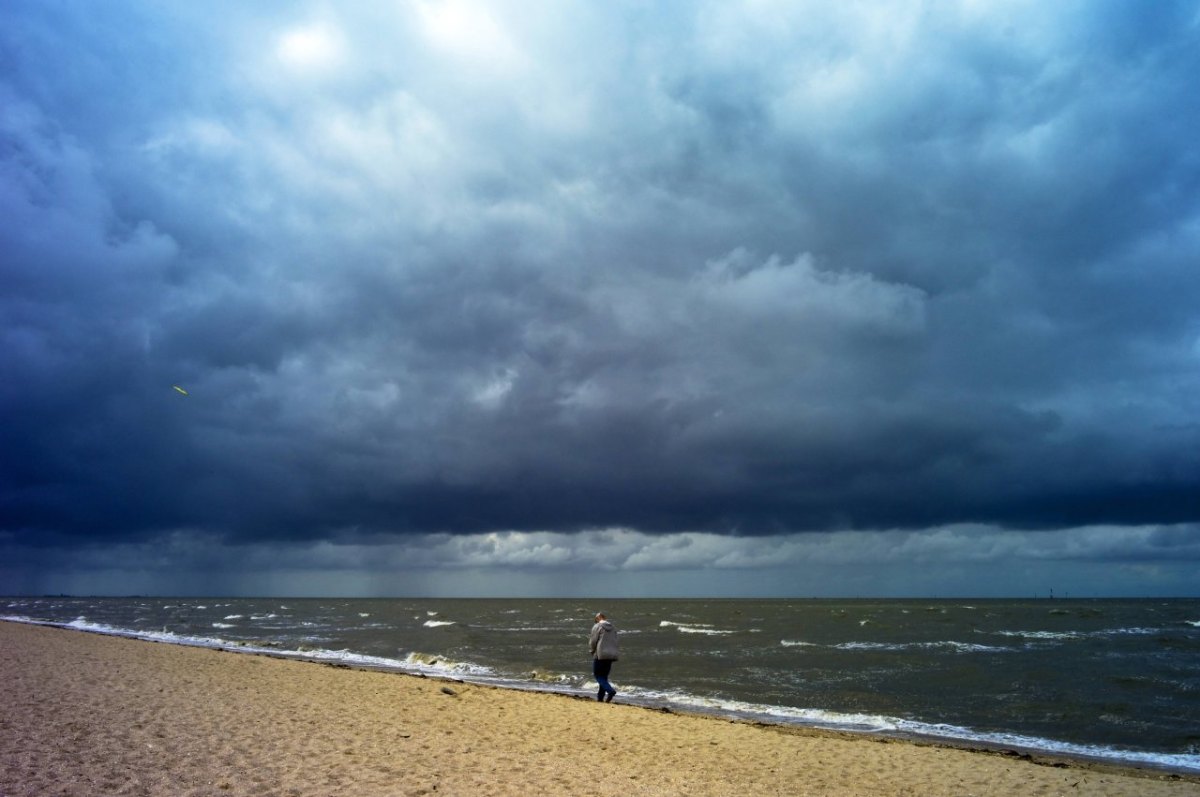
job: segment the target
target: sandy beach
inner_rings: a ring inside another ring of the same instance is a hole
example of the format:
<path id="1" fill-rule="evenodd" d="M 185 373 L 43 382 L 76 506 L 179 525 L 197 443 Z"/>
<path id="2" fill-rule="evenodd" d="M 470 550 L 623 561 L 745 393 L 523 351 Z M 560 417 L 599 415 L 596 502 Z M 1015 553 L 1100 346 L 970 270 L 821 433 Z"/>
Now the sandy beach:
<path id="1" fill-rule="evenodd" d="M 249 795 L 299 797 L 322 795 L 906 795 L 961 797 L 968 795 L 1200 795 L 1200 778 L 926 744 L 730 721 L 543 693 L 528 693 L 447 681 L 126 639 L 0 621 L 0 795 Z"/>

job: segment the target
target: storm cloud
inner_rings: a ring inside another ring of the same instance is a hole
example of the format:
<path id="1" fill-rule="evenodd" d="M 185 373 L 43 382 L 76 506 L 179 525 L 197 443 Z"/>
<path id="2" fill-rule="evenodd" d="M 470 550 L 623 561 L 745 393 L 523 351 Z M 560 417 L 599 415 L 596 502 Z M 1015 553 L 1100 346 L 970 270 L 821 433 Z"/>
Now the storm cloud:
<path id="1" fill-rule="evenodd" d="M 1020 537 L 1028 554 L 1041 531 L 1090 562 L 1111 556 L 1121 528 L 1143 541 L 1127 550 L 1131 563 L 1153 549 L 1196 558 L 1188 539 L 1200 518 L 1200 124 L 1200 15 L 1186 3 L 736 3 L 638 4 L 421 2 L 349 4 L 63 5 L 17 0 L 0 12 L 0 543 L 31 570 L 50 569 L 71 551 L 176 549 L 188 538 L 240 550 L 409 550 L 420 539 L 452 559 L 525 567 L 485 541 L 555 534 L 545 562 L 591 568 L 565 549 L 618 532 L 639 544 L 605 561 L 674 563 L 661 541 L 686 540 L 704 553 L 678 567 L 796 561 L 805 539 L 940 540 L 946 529 L 980 529 L 962 551 Z M 1144 535 L 1176 535 L 1158 550 Z"/>

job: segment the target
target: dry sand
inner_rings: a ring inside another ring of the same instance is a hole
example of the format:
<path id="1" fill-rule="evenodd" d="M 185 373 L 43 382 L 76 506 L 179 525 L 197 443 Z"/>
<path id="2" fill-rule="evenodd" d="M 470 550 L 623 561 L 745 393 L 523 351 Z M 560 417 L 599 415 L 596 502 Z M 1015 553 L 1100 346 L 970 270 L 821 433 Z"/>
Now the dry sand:
<path id="1" fill-rule="evenodd" d="M 355 795 L 872 795 L 964 796 L 969 795 L 1200 795 L 1200 778 L 1054 762 L 1037 762 L 1014 756 L 907 742 L 752 724 L 542 693 L 528 693 L 431 679 L 132 640 L 0 621 L 0 795 Z"/>

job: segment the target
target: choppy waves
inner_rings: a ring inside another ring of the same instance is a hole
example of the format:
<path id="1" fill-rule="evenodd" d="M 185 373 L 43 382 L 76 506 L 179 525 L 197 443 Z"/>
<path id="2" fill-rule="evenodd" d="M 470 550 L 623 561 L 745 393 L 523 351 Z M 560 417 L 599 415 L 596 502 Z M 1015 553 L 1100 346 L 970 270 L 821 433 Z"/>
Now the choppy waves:
<path id="1" fill-rule="evenodd" d="M 782 639 L 779 644 L 783 647 L 817 648 L 848 651 L 866 651 L 897 652 L 917 650 L 935 651 L 939 650 L 955 653 L 994 653 L 1013 652 L 1015 648 L 954 641 L 909 642 L 905 643 L 891 642 L 851 641 L 830 645 L 825 645 L 806 641 Z"/>
<path id="2" fill-rule="evenodd" d="M 672 628 L 681 633 L 706 635 L 715 636 L 726 636 L 738 633 L 736 630 L 726 629 L 719 629 L 710 624 L 696 623 L 686 623 L 664 620 L 659 623 L 659 628 Z"/>
<path id="3" fill-rule="evenodd" d="M 490 667 L 478 663 L 455 661 L 436 654 L 413 652 L 401 658 L 370 655 L 343 649 L 337 650 L 305 646 L 286 648 L 271 640 L 253 641 L 231 640 L 223 637 L 176 633 L 169 631 L 151 631 L 117 627 L 80 618 L 64 623 L 43 621 L 21 616 L 0 616 L 0 620 L 58 627 L 94 633 L 188 646 L 267 655 L 409 673 L 453 677 L 469 676 L 483 678 L 495 675 Z"/>
<path id="4" fill-rule="evenodd" d="M 692 695 L 684 692 L 642 690 L 636 689 L 621 693 L 625 699 L 649 705 L 669 705 L 683 711 L 841 731 L 943 740 L 949 742 L 969 742 L 996 749 L 1008 748 L 1116 763 L 1146 765 L 1190 772 L 1200 772 L 1200 755 L 1145 752 L 1105 746 L 1076 744 L 1011 733 L 990 733 L 944 723 L 929 723 L 879 714 L 838 712 L 814 708 L 798 708 Z"/>
<path id="5" fill-rule="evenodd" d="M 623 702 L 756 720 L 883 734 L 911 735 L 1200 772 L 1200 757 L 1163 718 L 1158 706 L 1182 707 L 1184 724 L 1200 683 L 1188 668 L 1200 641 L 1194 605 L 1162 615 L 1148 605 L 1046 611 L 1044 606 L 885 604 L 750 605 L 726 601 L 633 605 L 610 607 L 626 643 L 614 679 Z M 288 601 L 13 599 L 3 619 L 158 641 L 477 682 L 515 689 L 583 695 L 591 693 L 585 646 L 593 608 L 565 601 L 515 609 L 505 603 Z M 1125 690 L 1124 699 L 1151 705 L 1153 713 L 1120 716 L 1133 732 L 1087 735 L 1088 726 L 1111 725 L 1101 709 L 1061 728 L 1063 740 L 1040 738 L 1043 726 L 1022 722 L 1020 706 L 1003 715 L 999 700 L 979 701 L 980 694 L 1003 695 L 1027 673 L 1054 673 L 1067 661 L 1071 675 L 1046 686 L 1055 701 L 1069 701 L 1073 710 L 1088 699 L 1077 666 L 1089 656 L 1101 687 Z M 962 672 L 996 674 L 1000 679 L 949 684 L 943 679 Z M 1171 666 L 1144 673 L 1145 651 Z M 1156 743 L 1143 742 L 1142 725 L 1163 729 Z M 948 711 L 944 694 L 958 688 L 959 705 Z M 939 673 L 936 690 L 923 688 L 932 667 Z M 865 684 L 889 700 L 863 699 Z M 976 727 L 1003 728 L 1009 732 L 982 732 Z M 903 672 L 921 674 L 905 682 Z"/>

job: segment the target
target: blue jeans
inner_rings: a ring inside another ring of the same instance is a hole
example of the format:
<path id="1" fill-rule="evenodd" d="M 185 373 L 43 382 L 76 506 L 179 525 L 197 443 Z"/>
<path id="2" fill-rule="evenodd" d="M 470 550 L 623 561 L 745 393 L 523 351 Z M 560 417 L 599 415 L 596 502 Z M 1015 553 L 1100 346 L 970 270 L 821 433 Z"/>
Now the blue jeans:
<path id="1" fill-rule="evenodd" d="M 615 695 L 616 691 L 608 681 L 608 678 L 614 661 L 608 660 L 593 659 L 593 674 L 599 686 L 597 700 L 603 700 L 606 693 L 610 695 Z"/>

